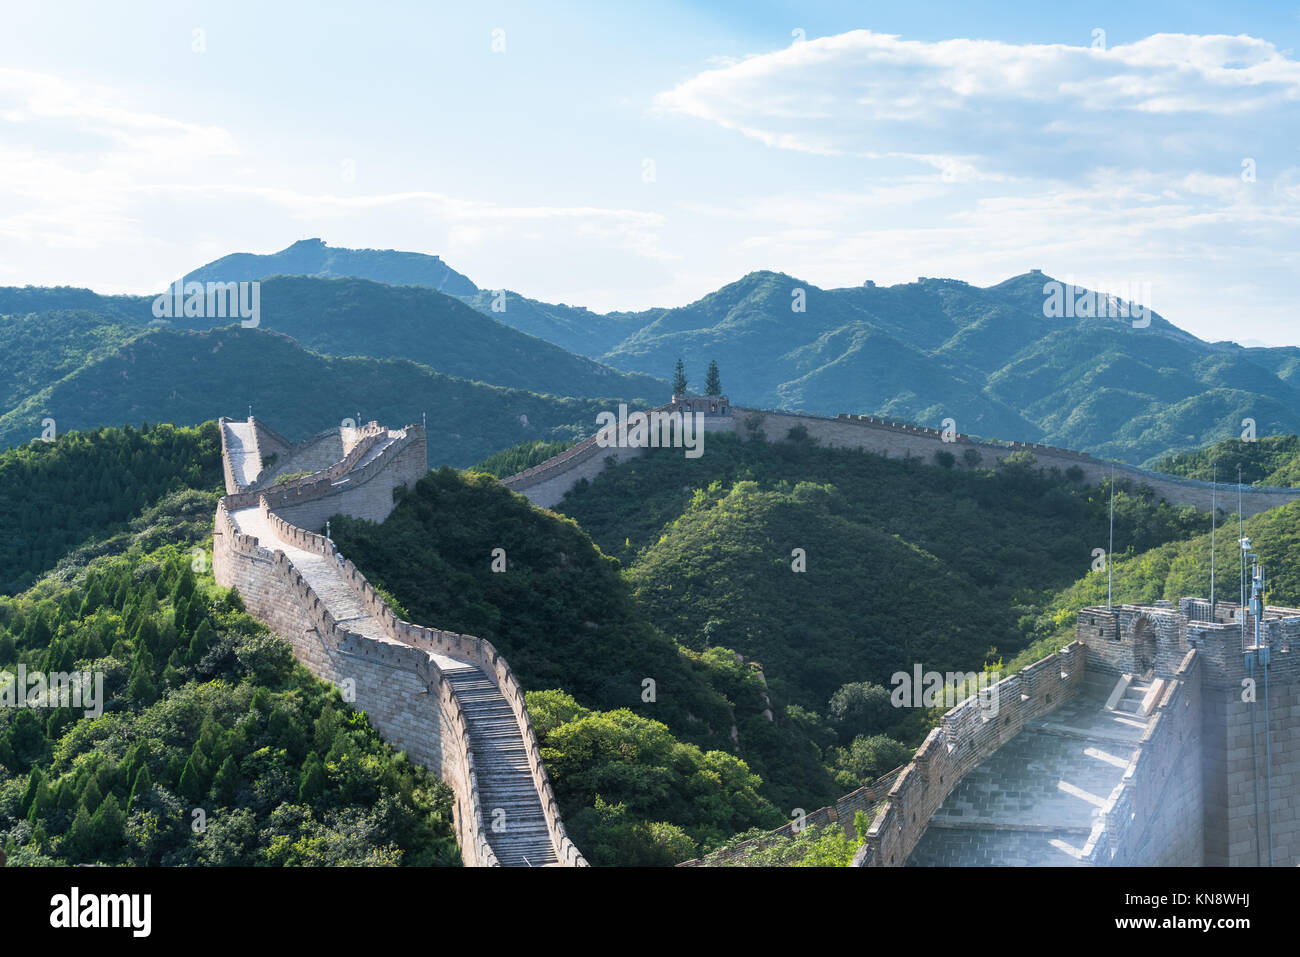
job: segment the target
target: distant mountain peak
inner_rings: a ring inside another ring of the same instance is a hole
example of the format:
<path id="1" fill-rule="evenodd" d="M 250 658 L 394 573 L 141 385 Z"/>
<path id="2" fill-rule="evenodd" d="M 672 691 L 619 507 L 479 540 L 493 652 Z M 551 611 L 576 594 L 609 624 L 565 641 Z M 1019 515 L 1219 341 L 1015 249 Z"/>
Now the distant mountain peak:
<path id="1" fill-rule="evenodd" d="M 320 237 L 297 240 L 280 251 L 269 254 L 233 253 L 200 267 L 184 277 L 185 281 L 206 282 L 210 281 L 233 282 L 261 280 L 276 275 L 328 278 L 354 277 L 392 285 L 426 286 L 451 296 L 473 296 L 479 289 L 469 278 L 453 269 L 437 255 L 392 250 L 360 249 L 330 246 Z"/>

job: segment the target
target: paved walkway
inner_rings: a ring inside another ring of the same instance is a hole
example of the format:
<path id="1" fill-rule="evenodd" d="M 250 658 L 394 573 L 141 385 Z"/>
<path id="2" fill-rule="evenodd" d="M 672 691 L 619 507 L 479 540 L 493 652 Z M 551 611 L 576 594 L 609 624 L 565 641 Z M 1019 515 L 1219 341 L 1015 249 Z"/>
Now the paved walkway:
<path id="1" fill-rule="evenodd" d="M 438 653 L 428 652 L 457 696 L 466 717 L 470 748 L 474 756 L 487 841 L 503 866 L 550 866 L 558 863 L 528 759 L 523 737 L 511 707 L 493 681 L 474 665 Z M 261 546 L 282 551 L 321 599 L 337 623 L 349 631 L 377 640 L 392 641 L 379 622 L 369 611 L 342 572 L 337 559 L 303 549 L 277 536 L 273 523 L 256 506 L 233 511 L 230 516 L 237 532 L 257 537 Z"/>
<path id="2" fill-rule="evenodd" d="M 1102 808 L 1121 779 L 1147 725 L 1147 719 L 1139 714 L 1104 709 L 1111 686 L 1107 681 L 1086 684 L 1076 698 L 1038 720 L 1032 722 L 985 761 L 967 774 L 939 807 L 909 859 L 909 866 L 1038 866 L 1075 864 Z"/>
<path id="3" fill-rule="evenodd" d="M 261 471 L 262 466 L 256 444 L 253 426 L 246 422 L 231 421 L 224 423 L 226 431 L 226 451 L 237 485 L 242 489 L 250 485 Z"/>

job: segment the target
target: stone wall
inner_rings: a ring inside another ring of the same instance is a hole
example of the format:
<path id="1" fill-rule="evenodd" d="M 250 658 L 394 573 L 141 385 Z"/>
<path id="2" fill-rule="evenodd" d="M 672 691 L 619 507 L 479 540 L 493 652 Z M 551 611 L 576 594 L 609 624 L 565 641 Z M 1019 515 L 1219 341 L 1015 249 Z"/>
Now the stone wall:
<path id="1" fill-rule="evenodd" d="M 931 731 L 909 765 L 904 768 L 888 793 L 888 800 L 877 812 L 865 841 L 853 860 L 853 866 L 903 866 L 937 808 L 966 773 L 1019 733 L 1026 723 L 1052 711 L 1077 694 L 1087 669 L 1086 649 L 1077 641 L 995 684 L 979 695 L 967 699 L 943 715 L 940 727 Z"/>
<path id="2" fill-rule="evenodd" d="M 872 782 L 841 797 L 833 804 L 804 815 L 800 826 L 827 826 L 837 823 L 848 838 L 855 838 L 854 817 L 858 811 L 868 812 L 884 800 L 905 766 L 900 766 Z M 792 821 L 761 836 L 744 842 L 728 849 L 710 854 L 706 858 L 689 860 L 676 866 L 718 866 L 797 835 L 796 822 Z"/>
<path id="3" fill-rule="evenodd" d="M 1203 661 L 1202 776 L 1205 798 L 1206 864 L 1218 866 L 1254 866 L 1257 862 L 1268 863 L 1268 846 L 1272 845 L 1275 863 L 1287 866 L 1300 865 L 1300 801 L 1296 797 L 1300 776 L 1300 610 L 1268 606 L 1262 624 L 1263 638 L 1269 649 L 1267 703 L 1263 666 L 1244 655 L 1240 620 L 1226 623 L 1190 622 L 1187 639 Z M 1254 619 L 1247 615 L 1247 644 L 1254 644 Z M 1221 603 L 1229 614 L 1240 614 L 1237 604 Z M 1248 700 L 1251 680 L 1255 701 Z M 1271 842 L 1269 832 L 1270 804 L 1272 821 Z M 1255 811 L 1258 785 L 1259 814 Z"/>
<path id="4" fill-rule="evenodd" d="M 421 426 L 408 426 L 381 454 L 362 466 L 356 466 L 384 437 L 377 435 L 368 437 L 357 444 L 343 461 L 349 464 L 347 469 L 331 468 L 267 490 L 264 494 L 271 510 L 292 524 L 303 528 L 323 530 L 326 520 L 334 514 L 342 514 L 377 522 L 383 521 L 392 510 L 394 490 L 399 487 L 412 487 L 426 472 L 425 464 L 427 456 L 425 433 Z"/>
<path id="5" fill-rule="evenodd" d="M 1194 648 L 1186 652 L 1171 678 L 1163 681 L 1159 699 L 1148 718 L 1148 725 L 1121 781 L 1107 801 L 1084 848 L 1080 864 L 1099 866 L 1202 866 L 1205 862 L 1203 781 L 1200 768 L 1202 716 L 1200 661 Z"/>
<path id="6" fill-rule="evenodd" d="M 355 707 L 364 710 L 383 738 L 441 776 L 454 790 L 457 835 L 466 865 L 492 866 L 497 863 L 486 834 L 467 722 L 451 683 L 443 680 L 435 655 L 443 655 L 476 666 L 495 683 L 510 706 L 524 740 L 526 756 L 559 863 L 575 867 L 587 863 L 566 834 L 525 703 L 524 692 L 504 659 L 488 641 L 431 629 L 400 620 L 351 562 L 338 557 L 328 539 L 294 523 L 342 512 L 381 522 L 393 508 L 393 489 L 416 481 L 425 473 L 424 429 L 412 426 L 376 452 L 389 435 L 386 429 L 359 435 L 339 468 L 332 467 L 277 489 L 229 494 L 219 502 L 214 527 L 213 574 L 221 585 L 238 589 L 249 612 L 290 641 L 296 658 L 319 677 L 351 690 Z M 339 562 L 342 576 L 383 629 L 380 637 L 363 636 L 339 625 L 283 551 L 267 549 L 254 537 L 236 532 L 230 511 L 257 506 L 280 540 Z"/>
<path id="7" fill-rule="evenodd" d="M 835 419 L 771 410 L 758 410 L 732 406 L 730 415 L 705 418 L 706 429 L 731 431 L 744 438 L 763 437 L 769 441 L 785 440 L 792 428 L 800 427 L 826 447 L 862 449 L 891 457 L 916 457 L 933 464 L 937 453 L 946 452 L 954 455 L 956 467 L 968 467 L 965 457 L 968 450 L 978 457 L 974 467 L 992 467 L 1012 453 L 1028 451 L 1034 455 L 1037 468 L 1064 472 L 1077 467 L 1082 481 L 1097 485 L 1111 476 L 1112 467 L 1117 480 L 1128 480 L 1136 487 L 1149 486 L 1157 496 L 1174 504 L 1189 504 L 1207 512 L 1216 493 L 1212 483 L 1182 479 L 1123 464 L 1101 461 L 1088 454 L 1035 443 L 980 443 L 959 432 L 952 442 L 945 442 L 941 431 L 865 416 L 841 415 Z M 529 470 L 502 480 L 502 484 L 523 494 L 540 507 L 552 507 L 581 479 L 591 479 L 605 469 L 604 455 L 615 451 L 640 455 L 644 449 L 594 449 L 594 436 Z M 1242 492 L 1242 512 L 1246 517 L 1300 498 L 1300 489 L 1247 487 Z M 1237 511 L 1237 487 L 1220 483 L 1217 488 L 1217 506 L 1228 513 Z"/>

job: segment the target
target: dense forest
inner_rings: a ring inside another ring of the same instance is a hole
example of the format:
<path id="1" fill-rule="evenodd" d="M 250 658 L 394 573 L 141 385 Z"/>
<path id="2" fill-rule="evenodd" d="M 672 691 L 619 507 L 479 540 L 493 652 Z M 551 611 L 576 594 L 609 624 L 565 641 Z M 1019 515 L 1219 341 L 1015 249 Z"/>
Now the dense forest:
<path id="1" fill-rule="evenodd" d="M 0 525 L 7 533 L 0 537 L 0 595 L 20 591 L 72 549 L 91 539 L 108 537 L 165 494 L 182 489 L 217 489 L 221 486 L 220 437 L 214 422 L 194 428 L 178 428 L 168 425 L 99 429 L 85 433 L 70 432 L 51 442 L 38 440 L 0 453 Z"/>
<path id="2" fill-rule="evenodd" d="M 1105 575 L 1089 571 L 1095 547 L 1106 543 L 1110 488 L 1084 485 L 1077 474 L 1040 473 L 1027 453 L 992 469 L 821 448 L 798 429 L 766 444 L 716 434 L 702 459 L 652 452 L 579 485 L 554 512 L 536 509 L 483 471 L 434 470 L 403 494 L 384 524 L 335 517 L 335 543 L 415 621 L 492 640 L 520 678 L 568 830 L 593 864 L 664 865 L 711 853 L 735 865 L 843 865 L 858 846 L 833 828 L 727 851 L 904 763 L 943 708 L 894 708 L 888 682 L 893 671 L 1013 669 L 1070 640 L 1076 609 L 1105 599 Z M 0 596 L 0 669 L 103 674 L 102 717 L 76 707 L 0 709 L 0 829 L 10 863 L 456 864 L 449 789 L 380 742 L 364 717 L 295 663 L 288 646 L 243 612 L 239 597 L 212 582 L 207 555 L 220 480 L 218 432 L 211 422 L 191 429 L 160 426 L 69 433 L 0 453 L 0 499 L 15 535 L 4 558 L 11 598 Z M 1209 516 L 1155 501 L 1150 489 L 1120 483 L 1116 496 L 1116 600 L 1149 600 L 1208 592 Z M 1300 503 L 1245 521 L 1271 570 L 1271 603 L 1300 603 Z M 1255 448 L 1218 450 L 1219 462 L 1237 453 L 1263 479 L 1296 466 L 1290 438 L 1277 437 Z M 565 447 L 535 440 L 491 456 L 483 467 L 509 475 Z M 1233 565 L 1235 528 L 1218 539 L 1222 567 Z M 505 571 L 492 570 L 495 548 L 505 550 Z M 1187 456 L 1180 467 L 1195 473 L 1204 456 Z M 1236 594 L 1225 572 L 1220 593 Z"/>
<path id="3" fill-rule="evenodd" d="M 458 864 L 448 788 L 383 744 L 363 716 L 344 703 L 335 688 L 316 679 L 294 662 L 289 645 L 243 612 L 238 594 L 216 587 L 199 557 L 173 544 L 147 553 L 136 544 L 125 556 L 98 558 L 72 586 L 47 580 L 15 599 L 0 599 L 0 663 L 10 684 L 18 674 L 87 672 L 102 682 L 92 700 L 72 698 L 72 707 L 13 707 L 0 710 L 0 823 L 9 864 L 369 864 Z"/>
<path id="4" fill-rule="evenodd" d="M 1057 594 L 1087 573 L 1095 546 L 1106 541 L 1110 488 L 1083 485 L 1077 475 L 1038 474 L 1028 455 L 997 468 L 968 469 L 820 447 L 798 432 L 768 444 L 718 436 L 702 459 L 655 453 L 622 464 L 574 490 L 558 508 L 567 518 L 533 508 L 483 475 L 442 469 L 421 480 L 382 525 L 335 517 L 337 545 L 421 623 L 486 637 L 503 651 L 529 692 L 549 768 L 575 840 L 603 863 L 648 862 L 721 848 L 735 833 L 823 805 L 905 762 L 943 709 L 897 709 L 889 703 L 889 675 L 919 663 L 936 670 L 982 671 L 1057 630 L 1049 612 Z M 669 751 L 678 746 L 742 760 L 761 799 L 750 825 L 733 816 L 692 817 L 671 797 L 641 802 L 625 781 L 672 780 L 666 762 L 644 743 L 658 734 Z M 1149 489 L 1123 487 L 1116 493 L 1118 537 L 1141 551 L 1208 530 L 1208 516 L 1155 501 Z M 534 461 L 531 443 L 496 458 L 510 466 Z M 505 573 L 492 571 L 492 550 L 505 551 Z M 805 571 L 793 571 L 795 548 L 804 549 Z M 654 699 L 642 697 L 646 678 L 654 679 Z"/>

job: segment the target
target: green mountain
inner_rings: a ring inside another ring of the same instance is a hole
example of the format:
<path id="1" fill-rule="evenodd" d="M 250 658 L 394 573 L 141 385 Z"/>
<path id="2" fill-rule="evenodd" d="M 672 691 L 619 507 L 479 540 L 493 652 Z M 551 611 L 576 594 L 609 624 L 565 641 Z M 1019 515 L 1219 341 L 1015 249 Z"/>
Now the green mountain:
<path id="1" fill-rule="evenodd" d="M 39 437 L 43 419 L 53 418 L 59 433 L 92 428 L 105 423 L 171 422 L 188 426 L 224 415 L 242 416 L 250 405 L 294 441 L 357 415 L 397 425 L 420 422 L 426 412 L 430 461 L 464 466 L 523 440 L 572 440 L 592 431 L 597 413 L 610 405 L 608 400 L 557 398 L 448 377 L 404 359 L 333 358 L 310 352 L 284 334 L 235 326 L 208 332 L 154 329 L 81 367 L 0 416 L 0 448 Z"/>
<path id="2" fill-rule="evenodd" d="M 321 278 L 359 277 L 391 285 L 410 285 L 427 286 L 449 295 L 472 296 L 479 290 L 468 278 L 453 269 L 437 256 L 391 250 L 332 248 L 316 238 L 301 240 L 276 253 L 266 255 L 237 253 L 220 258 L 187 274 L 183 281 L 210 282 L 234 282 L 259 280 L 278 275 L 311 276 Z"/>
<path id="3" fill-rule="evenodd" d="M 555 509 L 576 520 L 602 549 L 619 558 L 647 618 L 687 648 L 723 644 L 763 664 L 769 685 L 783 699 L 822 713 L 835 690 L 850 680 L 887 684 L 892 674 L 920 664 L 936 670 L 979 670 L 987 660 L 1015 652 L 1035 639 L 1034 618 L 1053 594 L 1088 570 L 1094 547 L 1106 546 L 1109 493 L 1062 476 L 1037 475 L 1027 463 L 969 470 L 818 446 L 796 435 L 784 441 L 754 442 L 720 434 L 710 438 L 709 454 L 695 459 L 655 452 L 624 463 L 572 491 Z M 1134 491 L 1119 495 L 1115 529 L 1120 540 L 1144 549 L 1209 527 L 1208 516 L 1153 501 Z M 795 549 L 802 549 L 805 571 L 794 571 Z"/>
<path id="4" fill-rule="evenodd" d="M 1245 348 L 1229 342 L 1205 343 L 1153 313 L 1148 327 L 1134 328 L 1128 319 L 1044 317 L 1046 275 L 1031 272 L 983 289 L 956 280 L 930 279 L 887 287 L 868 286 L 826 290 L 785 274 L 758 271 L 682 307 L 603 315 L 508 295 L 506 311 L 496 318 L 625 370 L 660 374 L 684 356 L 689 379 L 698 386 L 710 359 L 720 363 L 727 393 L 738 404 L 815 412 L 873 414 L 935 426 L 952 416 L 960 430 L 979 436 L 1045 442 L 1141 464 L 1238 434 L 1244 418 L 1254 418 L 1258 434 L 1300 431 L 1300 348 Z M 465 300 L 485 312 L 492 299 L 481 291 Z"/>
<path id="5" fill-rule="evenodd" d="M 633 399 L 663 396 L 669 388 L 664 380 L 637 373 L 624 373 L 520 332 L 434 290 L 413 286 L 392 286 L 367 280 L 278 277 L 261 282 L 259 328 L 290 335 L 308 349 L 327 355 L 409 359 L 441 373 L 542 394 Z M 154 317 L 152 297 L 96 297 L 87 291 L 50 289 L 43 298 L 38 291 L 12 288 L 0 291 L 0 313 L 12 309 L 11 317 L 0 322 L 0 344 L 16 346 L 6 353 L 6 371 L 27 386 L 47 386 L 74 366 L 71 355 L 57 367 L 45 338 L 58 350 L 88 358 L 146 326 L 203 330 L 228 326 L 232 318 L 181 317 L 161 320 Z M 74 302 L 76 323 L 68 316 Z"/>
<path id="6" fill-rule="evenodd" d="M 480 289 L 437 257 L 395 251 L 331 249 L 318 240 L 305 240 L 268 257 L 236 253 L 196 270 L 187 279 L 228 280 L 274 276 L 355 277 L 391 285 L 413 285 L 448 293 L 492 320 L 534 339 L 464 333 L 470 320 L 427 292 L 319 289 L 268 282 L 266 296 L 282 296 L 268 322 L 320 352 L 409 357 L 449 374 L 555 394 L 658 397 L 677 357 L 686 358 L 688 378 L 698 387 L 710 359 L 720 364 L 727 393 L 738 404 L 833 414 L 851 411 L 934 425 L 950 417 L 969 435 L 1056 444 L 1142 465 L 1236 435 L 1249 417 L 1260 434 L 1300 431 L 1300 348 L 1244 348 L 1232 342 L 1205 343 L 1153 313 L 1143 328 L 1119 318 L 1046 318 L 1044 312 L 1046 275 L 1034 271 L 983 289 L 958 280 L 928 279 L 886 287 L 865 286 L 826 290 L 779 272 L 754 272 L 685 306 L 600 314 L 578 306 L 540 302 L 510 291 Z M 535 346 L 537 338 L 596 361 L 600 364 L 577 368 Z M 399 314 L 428 324 L 428 336 L 414 342 Z M 0 289 L 0 311 L 19 295 Z M 63 308 L 78 303 L 64 290 Z"/>

